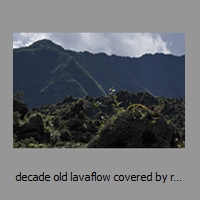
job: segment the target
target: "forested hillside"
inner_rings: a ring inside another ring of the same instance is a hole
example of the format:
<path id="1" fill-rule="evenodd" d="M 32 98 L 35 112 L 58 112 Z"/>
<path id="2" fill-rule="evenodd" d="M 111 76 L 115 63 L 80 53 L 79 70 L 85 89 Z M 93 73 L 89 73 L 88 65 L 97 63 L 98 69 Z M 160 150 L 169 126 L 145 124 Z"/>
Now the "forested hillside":
<path id="1" fill-rule="evenodd" d="M 13 50 L 13 95 L 18 91 L 24 91 L 24 100 L 29 108 L 50 104 L 54 104 L 62 100 L 68 95 L 72 95 L 77 98 L 82 98 L 88 95 L 92 97 L 97 97 L 102 95 L 107 96 L 109 93 L 109 88 L 114 87 L 117 91 L 122 90 L 126 90 L 130 92 L 140 92 L 144 91 L 156 96 L 161 96 L 169 98 L 180 98 L 185 99 L 185 56 L 178 57 L 171 55 L 158 54 L 152 55 L 148 54 L 138 58 L 123 57 L 114 55 L 109 56 L 104 53 L 93 54 L 88 52 L 77 52 L 65 49 L 49 40 L 40 40 L 27 47 L 16 49 Z"/>

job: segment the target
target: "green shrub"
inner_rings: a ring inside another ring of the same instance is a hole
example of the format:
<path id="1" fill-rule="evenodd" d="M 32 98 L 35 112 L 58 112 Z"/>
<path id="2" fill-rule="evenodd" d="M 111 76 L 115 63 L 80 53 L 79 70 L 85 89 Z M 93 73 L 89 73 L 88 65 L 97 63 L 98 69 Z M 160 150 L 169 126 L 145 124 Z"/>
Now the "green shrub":
<path id="1" fill-rule="evenodd" d="M 123 112 L 112 117 L 99 132 L 97 136 L 92 139 L 88 144 L 88 148 L 159 148 L 163 147 L 167 148 L 174 147 L 180 147 L 177 145 L 173 145 L 173 139 L 175 135 L 179 135 L 177 131 L 173 125 L 167 123 L 167 122 L 162 116 L 150 110 L 146 107 L 142 105 L 132 105 L 127 110 Z"/>

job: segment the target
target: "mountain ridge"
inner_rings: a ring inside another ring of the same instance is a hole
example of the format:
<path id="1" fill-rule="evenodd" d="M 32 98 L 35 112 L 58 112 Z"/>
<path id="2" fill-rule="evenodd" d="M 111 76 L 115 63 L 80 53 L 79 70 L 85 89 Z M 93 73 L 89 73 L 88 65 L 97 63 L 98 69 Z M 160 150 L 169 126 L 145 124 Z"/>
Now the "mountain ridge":
<path id="1" fill-rule="evenodd" d="M 181 56 L 167 55 L 159 53 L 153 55 L 151 54 L 146 54 L 138 58 L 125 57 L 114 55 L 108 55 L 104 53 L 100 53 L 94 54 L 86 51 L 82 52 L 67 50 L 51 41 L 51 40 L 44 39 L 33 43 L 33 44 L 27 47 L 22 47 L 17 49 L 13 49 L 13 94 L 20 90 L 24 91 L 24 99 L 29 107 L 39 106 L 52 103 L 56 103 L 63 100 L 67 96 L 72 95 L 76 97 L 83 97 L 87 95 L 90 95 L 95 97 L 108 94 L 109 88 L 113 87 L 117 90 L 125 90 L 137 92 L 144 91 L 148 92 L 156 96 L 172 97 L 185 99 L 185 55 Z"/>

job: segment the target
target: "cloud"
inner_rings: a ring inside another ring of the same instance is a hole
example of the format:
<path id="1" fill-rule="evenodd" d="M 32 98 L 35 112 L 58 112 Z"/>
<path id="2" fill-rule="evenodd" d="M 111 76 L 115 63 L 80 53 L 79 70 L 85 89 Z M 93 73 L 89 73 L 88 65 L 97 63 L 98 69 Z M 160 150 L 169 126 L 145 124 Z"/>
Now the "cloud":
<path id="1" fill-rule="evenodd" d="M 38 40 L 43 39 L 47 37 L 47 34 L 43 33 L 14 33 L 13 36 L 13 48 L 18 48 L 23 46 L 27 46 Z"/>
<path id="2" fill-rule="evenodd" d="M 13 33 L 13 48 L 19 48 L 17 47 L 27 46 L 38 40 L 46 38 L 49 39 L 65 48 L 65 49 L 69 49 L 77 51 L 88 51 L 94 53 L 104 52 L 109 55 L 113 54 L 117 55 L 134 57 L 138 57 L 146 53 L 151 53 L 153 54 L 158 52 L 161 53 L 170 54 L 171 52 L 168 47 L 171 46 L 165 41 L 163 41 L 160 35 L 155 33 Z"/>
<path id="3" fill-rule="evenodd" d="M 170 48 L 171 53 L 175 55 L 184 55 L 185 53 L 185 33 L 175 33 L 171 34 L 167 33 L 159 33 L 159 34 L 161 37 L 163 41 L 171 41 L 169 42 L 168 43 L 168 48 Z"/>

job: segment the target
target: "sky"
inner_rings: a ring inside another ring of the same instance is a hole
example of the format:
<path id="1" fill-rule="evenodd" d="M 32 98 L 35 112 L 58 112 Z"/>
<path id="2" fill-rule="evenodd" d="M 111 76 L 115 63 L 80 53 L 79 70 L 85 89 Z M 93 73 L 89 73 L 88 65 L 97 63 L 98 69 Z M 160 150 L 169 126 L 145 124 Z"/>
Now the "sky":
<path id="1" fill-rule="evenodd" d="M 127 56 L 130 57 L 139 57 L 147 53 L 151 54 L 160 53 L 177 55 L 178 56 L 185 55 L 185 33 L 13 33 L 13 48 L 17 48 L 31 45 L 34 42 L 43 39 L 49 39 L 55 43 L 62 46 L 64 49 L 68 49 L 80 52 L 81 51 L 88 51 L 92 53 L 98 53 L 103 52 L 109 55 Z"/>

